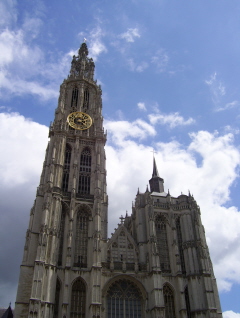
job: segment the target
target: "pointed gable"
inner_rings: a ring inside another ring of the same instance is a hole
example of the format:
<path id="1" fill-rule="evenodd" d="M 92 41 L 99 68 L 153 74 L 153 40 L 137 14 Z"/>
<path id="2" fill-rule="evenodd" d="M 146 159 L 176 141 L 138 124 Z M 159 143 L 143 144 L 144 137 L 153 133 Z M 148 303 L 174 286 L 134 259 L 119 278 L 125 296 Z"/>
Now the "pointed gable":
<path id="1" fill-rule="evenodd" d="M 138 262 L 138 248 L 133 238 L 127 229 L 124 224 L 120 224 L 111 238 L 108 243 L 108 255 L 110 259 L 111 262 L 120 262 L 131 263 L 133 264 Z"/>

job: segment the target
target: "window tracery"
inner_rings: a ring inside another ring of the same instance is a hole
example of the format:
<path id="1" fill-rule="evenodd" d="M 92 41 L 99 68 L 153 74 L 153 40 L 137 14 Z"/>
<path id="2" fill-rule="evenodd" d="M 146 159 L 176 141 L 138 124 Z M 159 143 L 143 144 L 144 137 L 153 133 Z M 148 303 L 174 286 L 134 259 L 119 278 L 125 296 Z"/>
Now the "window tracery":
<path id="1" fill-rule="evenodd" d="M 64 239 L 65 222 L 66 212 L 64 207 L 62 207 L 61 220 L 60 219 L 59 236 L 59 245 L 58 262 L 58 266 L 62 266 L 63 249 Z"/>
<path id="2" fill-rule="evenodd" d="M 89 149 L 90 148 L 84 148 L 81 154 L 80 161 L 79 179 L 78 188 L 78 193 L 83 194 L 90 194 L 90 185 L 91 165 L 91 153 Z"/>
<path id="3" fill-rule="evenodd" d="M 187 273 L 186 272 L 185 263 L 183 250 L 182 243 L 182 236 L 181 229 L 180 218 L 177 218 L 176 221 L 176 226 L 177 236 L 179 252 L 180 259 L 182 271 L 183 274 Z"/>
<path id="4" fill-rule="evenodd" d="M 75 247 L 74 264 L 74 266 L 84 268 L 88 267 L 87 266 L 87 257 L 88 237 L 88 226 L 89 218 L 88 211 L 84 207 L 78 211 L 76 223 Z"/>
<path id="5" fill-rule="evenodd" d="M 155 220 L 155 222 L 156 234 L 158 251 L 159 253 L 160 262 L 161 270 L 164 272 L 169 272 L 171 271 L 170 267 L 170 263 L 169 254 L 167 237 L 166 220 L 161 216 Z"/>
<path id="6" fill-rule="evenodd" d="M 59 279 L 57 278 L 56 284 L 55 297 L 54 312 L 53 318 L 58 318 L 59 307 L 60 293 L 61 285 Z"/>
<path id="7" fill-rule="evenodd" d="M 164 303 L 165 309 L 165 317 L 168 318 L 176 318 L 175 314 L 174 297 L 173 291 L 171 289 L 168 285 L 165 285 L 163 288 Z"/>
<path id="8" fill-rule="evenodd" d="M 72 287 L 71 304 L 70 314 L 70 318 L 85 318 L 86 308 L 86 289 L 85 285 L 81 279 L 77 279 L 79 280 L 75 281 Z"/>
<path id="9" fill-rule="evenodd" d="M 111 255 L 113 262 L 121 262 L 125 261 L 127 263 L 134 263 L 135 261 L 135 255 L 136 253 L 134 248 L 132 244 L 129 240 L 127 236 L 123 230 L 120 234 L 112 244 L 111 249 Z"/>
<path id="10" fill-rule="evenodd" d="M 142 302 L 143 304 L 142 296 L 139 290 L 135 285 L 135 284 L 127 280 L 122 279 L 112 284 L 108 291 L 107 296 L 107 318 L 142 318 Z"/>
<path id="11" fill-rule="evenodd" d="M 87 87 L 84 91 L 83 105 L 83 109 L 84 108 L 88 109 L 89 107 L 89 90 Z"/>
<path id="12" fill-rule="evenodd" d="M 186 308 L 187 314 L 187 318 L 191 318 L 192 317 L 191 314 L 190 302 L 189 298 L 188 287 L 186 287 L 184 292 L 185 298 Z"/>
<path id="13" fill-rule="evenodd" d="M 74 87 L 76 88 L 73 88 L 72 92 L 71 107 L 77 108 L 78 98 L 78 88 Z"/>
<path id="14" fill-rule="evenodd" d="M 62 188 L 63 192 L 67 192 L 68 190 L 69 177 L 70 171 L 71 153 L 71 147 L 67 144 L 66 146 L 65 155 L 63 171 Z"/>

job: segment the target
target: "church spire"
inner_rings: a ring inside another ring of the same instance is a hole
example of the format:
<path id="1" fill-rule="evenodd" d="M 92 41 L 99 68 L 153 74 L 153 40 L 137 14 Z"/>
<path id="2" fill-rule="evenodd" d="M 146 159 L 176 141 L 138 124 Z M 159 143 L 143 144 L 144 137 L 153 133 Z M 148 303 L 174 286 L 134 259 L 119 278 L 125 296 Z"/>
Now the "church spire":
<path id="1" fill-rule="evenodd" d="M 152 177 L 149 181 L 150 187 L 150 191 L 153 192 L 160 192 L 158 193 L 164 192 L 164 181 L 159 175 L 155 159 L 155 156 L 153 159 L 153 170 Z"/>
<path id="2" fill-rule="evenodd" d="M 156 163 L 155 158 L 154 156 L 153 159 L 153 169 L 152 178 L 155 177 L 159 177 L 159 175 Z"/>

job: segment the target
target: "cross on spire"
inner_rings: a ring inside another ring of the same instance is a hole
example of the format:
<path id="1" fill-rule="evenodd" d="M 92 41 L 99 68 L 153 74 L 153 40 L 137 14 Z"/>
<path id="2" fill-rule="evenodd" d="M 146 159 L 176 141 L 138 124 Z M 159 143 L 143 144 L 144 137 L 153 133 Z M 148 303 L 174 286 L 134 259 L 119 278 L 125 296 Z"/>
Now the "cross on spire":
<path id="1" fill-rule="evenodd" d="M 153 150 L 149 151 L 153 153 L 153 157 L 154 159 L 154 154 L 158 154 L 157 153 L 154 149 L 153 147 Z"/>

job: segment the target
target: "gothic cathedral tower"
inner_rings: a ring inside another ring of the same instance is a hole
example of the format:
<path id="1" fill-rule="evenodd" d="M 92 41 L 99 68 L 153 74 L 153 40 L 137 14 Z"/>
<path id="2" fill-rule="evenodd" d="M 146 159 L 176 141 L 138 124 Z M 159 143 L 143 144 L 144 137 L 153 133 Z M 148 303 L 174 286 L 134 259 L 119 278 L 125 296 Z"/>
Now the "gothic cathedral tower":
<path id="1" fill-rule="evenodd" d="M 73 57 L 70 74 L 60 87 L 60 95 L 54 121 L 50 127 L 49 135 L 50 139 L 47 149 L 41 177 L 35 201 L 30 213 L 29 227 L 27 231 L 16 302 L 15 318 L 179 318 L 222 318 L 217 288 L 200 215 L 200 210 L 192 195 L 181 195 L 176 198 L 164 192 L 164 180 L 159 177 L 155 159 L 153 163 L 153 174 L 145 193 L 137 193 L 131 216 L 126 215 L 121 221 L 110 239 L 107 238 L 107 215 L 108 200 L 106 190 L 105 144 L 106 138 L 103 127 L 101 89 L 94 79 L 94 62 L 88 55 L 87 45 L 83 42 L 77 56 Z"/>

